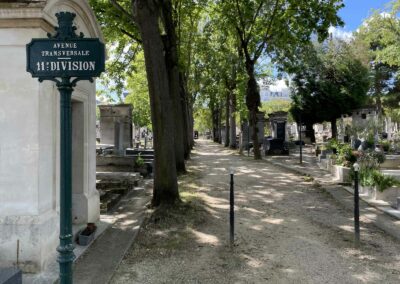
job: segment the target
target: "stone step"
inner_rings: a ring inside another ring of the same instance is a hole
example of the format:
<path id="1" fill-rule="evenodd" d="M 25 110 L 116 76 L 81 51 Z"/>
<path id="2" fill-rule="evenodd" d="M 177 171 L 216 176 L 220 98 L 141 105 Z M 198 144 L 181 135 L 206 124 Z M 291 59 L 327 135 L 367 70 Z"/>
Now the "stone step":
<path id="1" fill-rule="evenodd" d="M 100 213 L 104 213 L 103 214 L 108 212 L 119 202 L 123 195 L 122 194 L 112 193 L 114 194 L 109 194 L 106 199 L 100 202 Z"/>
<path id="2" fill-rule="evenodd" d="M 126 148 L 125 154 L 128 155 L 138 155 L 140 153 L 142 155 L 147 155 L 149 154 L 154 155 L 154 150 L 152 149 L 136 149 L 128 148 L 127 150 Z"/>
<path id="3" fill-rule="evenodd" d="M 129 191 L 133 189 L 133 187 L 129 188 L 125 187 L 118 187 L 120 188 L 116 188 L 101 190 L 101 193 L 100 200 L 106 199 L 108 195 L 113 194 L 125 194 Z"/>
<path id="4" fill-rule="evenodd" d="M 99 180 L 97 180 L 96 183 L 96 187 L 99 191 L 99 189 L 104 190 L 109 190 L 115 188 L 123 188 L 121 187 L 127 188 L 131 188 L 135 186 L 138 186 L 138 182 L 140 181 L 132 181 L 134 182 L 128 181 L 130 182 L 124 181 L 121 182 L 117 181 Z"/>
<path id="5" fill-rule="evenodd" d="M 138 181 L 141 179 L 140 174 L 139 174 L 135 172 L 96 172 L 96 179 L 98 180 L 117 181 L 126 181 L 131 182 Z"/>

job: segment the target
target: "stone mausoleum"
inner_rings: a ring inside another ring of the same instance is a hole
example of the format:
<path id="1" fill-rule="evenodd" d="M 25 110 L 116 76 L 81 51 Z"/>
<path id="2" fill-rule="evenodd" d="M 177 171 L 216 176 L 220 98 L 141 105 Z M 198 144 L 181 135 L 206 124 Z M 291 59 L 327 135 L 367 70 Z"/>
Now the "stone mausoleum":
<path id="1" fill-rule="evenodd" d="M 127 148 L 132 148 L 133 141 L 132 140 L 133 135 L 132 114 L 132 105 L 128 104 L 119 104 L 117 105 L 99 105 L 100 115 L 100 143 L 105 144 L 114 145 L 114 154 L 120 155 L 124 155 Z"/>
<path id="2" fill-rule="evenodd" d="M 76 14 L 75 23 L 79 32 L 83 32 L 86 37 L 98 37 L 103 41 L 101 33 L 92 10 L 86 0 L 34 0 L 32 1 L 0 1 L 0 96 L 1 100 L 0 111 L 0 266 L 12 266 L 17 264 L 24 272 L 37 273 L 43 271 L 49 263 L 55 262 L 59 231 L 60 135 L 60 98 L 55 84 L 48 81 L 40 83 L 26 71 L 26 45 L 34 38 L 45 38 L 48 32 L 53 33 L 57 22 L 55 14 L 60 11 L 68 11 Z M 99 195 L 96 189 L 96 109 L 95 84 L 87 81 L 78 82 L 73 95 L 72 111 L 73 119 L 72 125 L 73 131 L 73 171 L 72 175 L 73 197 L 73 220 L 75 224 L 85 224 L 89 222 L 96 222 L 99 218 Z"/>

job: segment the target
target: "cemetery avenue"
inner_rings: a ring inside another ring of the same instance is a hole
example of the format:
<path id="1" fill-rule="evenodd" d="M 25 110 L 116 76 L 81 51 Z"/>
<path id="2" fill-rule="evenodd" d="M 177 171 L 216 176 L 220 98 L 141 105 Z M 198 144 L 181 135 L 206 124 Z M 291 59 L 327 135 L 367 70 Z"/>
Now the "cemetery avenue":
<path id="1" fill-rule="evenodd" d="M 362 244 L 359 250 L 353 247 L 353 229 L 352 212 L 345 209 L 321 189 L 306 181 L 303 177 L 278 168 L 265 161 L 255 161 L 207 140 L 199 140 L 195 148 L 192 159 L 188 164 L 188 174 L 180 179 L 184 204 L 180 207 L 166 211 L 165 215 L 160 215 L 155 212 L 144 224 L 135 243 L 115 273 L 111 283 L 380 283 L 400 283 L 400 243 L 392 238 L 363 219 L 361 224 Z M 236 220 L 236 238 L 233 250 L 229 247 L 229 171 L 232 167 L 235 172 Z"/>
<path id="2" fill-rule="evenodd" d="M 130 0 L 0 0 L 0 238 L 0 284 L 181 283 L 256 283 L 333 283 L 400 283 L 400 0 Z"/>

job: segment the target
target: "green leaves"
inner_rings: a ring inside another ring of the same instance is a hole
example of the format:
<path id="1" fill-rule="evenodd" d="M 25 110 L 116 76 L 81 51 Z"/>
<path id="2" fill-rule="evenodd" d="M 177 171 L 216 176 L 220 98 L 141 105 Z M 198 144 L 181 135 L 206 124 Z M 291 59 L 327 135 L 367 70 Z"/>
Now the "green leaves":
<path id="1" fill-rule="evenodd" d="M 140 52 L 136 58 L 135 62 L 132 64 L 135 70 L 135 71 L 131 73 L 127 80 L 127 84 L 126 89 L 129 94 L 125 99 L 125 103 L 132 104 L 133 108 L 132 115 L 133 123 L 137 126 L 151 128 L 151 116 L 149 96 L 148 85 L 145 68 L 145 64 L 143 52 Z"/>
<path id="2" fill-rule="evenodd" d="M 343 41 L 336 40 L 332 40 L 324 44 L 306 47 L 303 52 L 289 68 L 293 73 L 294 76 L 292 80 L 294 89 L 292 113 L 297 120 L 300 112 L 304 121 L 310 121 L 314 123 L 326 121 L 331 121 L 347 113 L 356 108 L 361 106 L 366 99 L 369 88 L 369 76 L 368 69 L 356 58 L 349 44 Z"/>

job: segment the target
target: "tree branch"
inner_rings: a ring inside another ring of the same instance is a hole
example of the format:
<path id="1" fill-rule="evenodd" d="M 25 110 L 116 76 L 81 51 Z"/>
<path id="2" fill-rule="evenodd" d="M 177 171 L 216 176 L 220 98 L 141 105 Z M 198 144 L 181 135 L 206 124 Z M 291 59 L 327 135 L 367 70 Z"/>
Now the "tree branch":
<path id="1" fill-rule="evenodd" d="M 250 25 L 249 33 L 247 34 L 251 34 L 257 18 L 261 10 L 263 5 L 266 2 L 262 1 L 261 0 L 259 7 L 258 7 Z"/>
<path id="2" fill-rule="evenodd" d="M 122 28 L 120 28 L 120 30 L 121 32 L 137 42 L 141 44 L 142 44 L 142 40 L 138 38 L 138 37 Z"/>
<path id="3" fill-rule="evenodd" d="M 265 37 L 263 41 L 259 46 L 256 51 L 254 56 L 254 60 L 257 60 L 261 55 L 266 45 L 269 38 L 270 38 L 270 34 L 272 27 L 274 21 L 278 10 L 278 5 L 280 4 L 280 0 L 276 0 L 275 5 L 272 16 L 271 16 L 266 33 L 265 32 Z"/>
<path id="4" fill-rule="evenodd" d="M 134 16 L 130 13 L 117 2 L 117 0 L 109 0 L 109 1 L 114 7 L 115 8 L 119 11 L 129 19 L 133 22 L 134 22 Z"/>
<path id="5" fill-rule="evenodd" d="M 241 35 L 242 33 L 241 37 L 243 37 L 243 40 L 246 41 L 246 30 L 244 21 L 242 13 L 240 9 L 239 2 L 239 0 L 234 1 L 236 2 L 236 6 L 239 18 L 239 21 L 241 26 Z M 237 29 L 240 29 L 240 27 L 237 26 Z"/>

